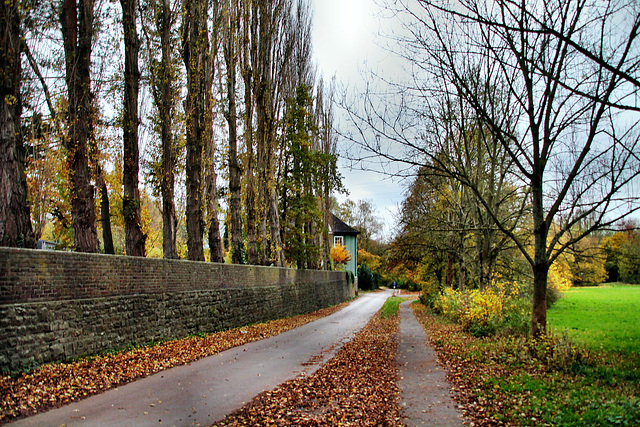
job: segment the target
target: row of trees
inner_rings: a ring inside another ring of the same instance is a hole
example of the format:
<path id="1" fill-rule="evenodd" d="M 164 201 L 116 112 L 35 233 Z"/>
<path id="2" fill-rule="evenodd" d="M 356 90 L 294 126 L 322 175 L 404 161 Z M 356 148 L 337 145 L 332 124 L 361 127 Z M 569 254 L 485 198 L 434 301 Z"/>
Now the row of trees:
<path id="1" fill-rule="evenodd" d="M 205 260 L 205 234 L 211 261 L 223 261 L 219 200 L 226 209 L 225 227 L 230 257 L 236 263 L 291 265 L 310 267 L 329 266 L 327 224 L 330 194 L 342 187 L 336 164 L 336 141 L 333 132 L 332 92 L 317 75 L 312 60 L 310 3 L 305 0 L 121 0 L 120 6 L 85 0 L 18 2 L 3 3 L 9 25 L 3 26 L 2 64 L 9 64 L 3 71 L 2 162 L 2 202 L 0 206 L 0 245 L 33 247 L 45 222 L 53 219 L 61 230 L 72 230 L 72 246 L 79 252 L 99 252 L 98 228 L 102 229 L 103 251 L 113 253 L 112 218 L 124 222 L 126 254 L 145 257 L 147 232 L 141 213 L 140 168 L 161 205 L 163 257 L 177 258 L 181 215 L 185 217 L 187 256 L 190 260 Z M 34 208 L 35 234 L 29 214 L 29 200 Z M 98 227 L 96 189 L 99 193 L 100 223 Z M 25 169 L 32 184 L 29 198 Z M 219 172 L 223 175 L 225 185 L 219 185 Z"/>
<path id="2" fill-rule="evenodd" d="M 512 247 L 526 260 L 533 283 L 532 333 L 537 336 L 546 332 L 546 292 L 550 268 L 561 255 L 595 231 L 608 228 L 640 208 L 636 184 L 640 173 L 640 127 L 638 101 L 640 61 L 638 38 L 640 13 L 636 2 L 567 0 L 522 2 L 501 1 L 475 1 L 440 2 L 423 0 L 391 2 L 388 6 L 405 25 L 392 36 L 398 43 L 396 48 L 413 73 L 402 81 L 394 81 L 389 90 L 369 90 L 360 105 L 349 106 L 353 124 L 359 128 L 358 136 L 352 139 L 366 151 L 405 165 L 419 177 L 415 188 L 426 185 L 435 190 L 425 211 L 439 205 L 446 206 L 447 218 L 438 218 L 436 211 L 427 215 L 430 223 L 455 240 L 473 236 L 479 281 L 484 284 L 494 266 L 496 249 Z M 448 257 L 465 256 L 448 253 Z"/>
<path id="3" fill-rule="evenodd" d="M 527 261 L 509 239 L 491 224 L 483 225 L 479 220 L 481 214 L 473 200 L 456 181 L 446 180 L 433 175 L 425 168 L 408 188 L 407 196 L 401 207 L 398 233 L 393 241 L 388 254 L 388 265 L 406 272 L 411 271 L 418 282 L 440 287 L 485 289 L 493 279 L 527 283 L 531 278 L 531 272 L 526 268 Z M 638 254 L 638 222 L 622 221 L 608 230 L 600 230 L 568 246 L 550 268 L 547 286 L 555 291 L 562 291 L 572 286 L 591 286 L 606 282 L 639 283 L 640 258 Z M 520 237 L 530 249 L 533 244 L 530 232 L 530 216 L 526 214 L 526 196 L 512 194 L 503 200 L 514 221 L 518 220 Z M 572 231 L 575 235 L 592 224 L 587 220 L 576 225 Z"/>

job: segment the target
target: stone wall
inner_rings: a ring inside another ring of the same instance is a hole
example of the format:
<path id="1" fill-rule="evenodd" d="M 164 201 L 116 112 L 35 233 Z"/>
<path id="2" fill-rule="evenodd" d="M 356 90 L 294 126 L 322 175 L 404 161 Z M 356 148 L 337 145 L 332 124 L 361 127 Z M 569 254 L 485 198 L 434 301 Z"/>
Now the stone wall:
<path id="1" fill-rule="evenodd" d="M 65 360 L 138 343 L 183 337 L 197 332 L 213 332 L 264 321 L 306 313 L 348 300 L 354 293 L 353 285 L 347 283 L 345 273 L 234 265 L 49 251 L 0 248 L 0 370 L 20 370 L 48 362 Z"/>

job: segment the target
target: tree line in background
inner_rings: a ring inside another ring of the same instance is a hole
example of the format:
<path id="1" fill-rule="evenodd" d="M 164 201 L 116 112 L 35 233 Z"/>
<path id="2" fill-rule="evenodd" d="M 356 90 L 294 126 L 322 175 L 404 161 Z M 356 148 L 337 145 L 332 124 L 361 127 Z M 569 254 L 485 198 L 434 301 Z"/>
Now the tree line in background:
<path id="1" fill-rule="evenodd" d="M 134 256 L 159 256 L 204 261 L 208 251 L 210 261 L 266 265 L 329 268 L 328 217 L 332 192 L 343 189 L 337 168 L 336 139 L 333 130 L 333 85 L 327 88 L 312 62 L 310 2 L 303 0 L 121 0 L 119 4 L 86 0 L 12 0 L 2 4 L 6 24 L 2 26 L 0 58 L 3 65 L 0 128 L 2 166 L 0 216 L 0 245 L 34 247 L 36 240 L 44 237 L 81 252 L 123 253 Z"/>
<path id="2" fill-rule="evenodd" d="M 442 283 L 485 288 L 497 272 L 519 273 L 524 267 L 531 286 L 531 329 L 535 337 L 546 333 L 547 290 L 549 281 L 562 267 L 563 259 L 575 264 L 588 255 L 582 249 L 599 233 L 614 229 L 616 224 L 640 209 L 637 185 L 640 174 L 640 128 L 638 100 L 640 61 L 640 13 L 636 2 L 566 0 L 525 2 L 464 0 L 452 2 L 421 0 L 385 3 L 390 15 L 404 24 L 388 35 L 395 54 L 406 63 L 407 75 L 390 81 L 373 76 L 367 91 L 346 107 L 356 131 L 351 140 L 364 151 L 358 160 L 384 159 L 395 165 L 398 174 L 415 178 L 403 208 L 401 239 L 407 252 L 430 253 L 431 270 Z"/>
<path id="3" fill-rule="evenodd" d="M 382 234 L 383 223 L 371 201 L 365 200 L 353 201 L 347 198 L 342 204 L 332 200 L 332 211 L 361 231 L 358 240 L 358 269 L 359 287 L 366 290 L 384 286 L 393 286 L 414 291 L 435 288 L 439 293 L 448 288 L 461 291 L 477 289 L 483 291 L 494 285 L 496 281 L 530 284 L 532 278 L 526 260 L 504 235 L 487 242 L 488 231 L 473 224 L 474 205 L 470 203 L 454 203 L 459 199 L 450 195 L 461 188 L 455 181 L 430 178 L 425 172 L 408 184 L 405 197 L 400 206 L 395 234 L 387 241 Z M 619 282 L 640 285 L 640 223 L 634 220 L 622 220 L 610 230 L 600 230 L 571 245 L 550 268 L 548 287 L 549 304 L 556 300 L 560 293 L 572 287 L 589 286 Z M 460 218 L 467 218 L 468 225 L 461 224 Z M 518 206 L 525 201 L 511 200 Z M 587 222 L 576 227 L 589 227 Z"/>

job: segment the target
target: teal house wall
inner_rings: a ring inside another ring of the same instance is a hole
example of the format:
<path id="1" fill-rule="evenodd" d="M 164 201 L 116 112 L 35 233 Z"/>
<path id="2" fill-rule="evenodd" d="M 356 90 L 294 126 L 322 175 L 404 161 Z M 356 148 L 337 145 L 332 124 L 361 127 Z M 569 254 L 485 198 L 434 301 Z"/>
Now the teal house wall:
<path id="1" fill-rule="evenodd" d="M 351 261 L 348 261 L 345 267 L 345 271 L 351 271 L 354 275 L 354 277 L 357 277 L 357 236 L 351 235 L 344 235 L 344 244 L 346 248 L 352 255 Z"/>
<path id="2" fill-rule="evenodd" d="M 351 271 L 356 278 L 357 276 L 357 239 L 360 231 L 350 226 L 336 216 L 331 214 L 330 234 L 332 237 L 332 245 L 334 246 L 341 241 L 351 255 L 351 260 L 345 265 L 345 271 Z"/>

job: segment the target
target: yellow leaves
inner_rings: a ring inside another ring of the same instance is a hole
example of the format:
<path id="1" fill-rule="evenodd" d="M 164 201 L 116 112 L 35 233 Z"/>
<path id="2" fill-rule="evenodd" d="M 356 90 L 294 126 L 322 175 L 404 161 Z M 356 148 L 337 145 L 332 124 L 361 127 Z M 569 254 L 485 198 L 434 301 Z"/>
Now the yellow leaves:
<path id="1" fill-rule="evenodd" d="M 16 105 L 17 101 L 17 99 L 15 96 L 8 94 L 9 95 L 5 95 L 5 103 L 8 105 L 12 106 Z M 4 2 L 7 4 L 10 4 L 10 2 L 8 3 Z"/>
<path id="2" fill-rule="evenodd" d="M 352 259 L 351 253 L 348 251 L 344 245 L 337 244 L 331 249 L 330 254 L 331 258 L 335 263 L 340 264 L 345 264 Z"/>
<path id="3" fill-rule="evenodd" d="M 480 328 L 478 333 L 490 334 L 509 312 L 524 316 L 529 315 L 523 311 L 520 294 L 520 285 L 516 283 L 494 282 L 484 290 L 474 290 L 462 292 L 447 288 L 436 299 L 433 304 L 434 309 L 453 321 L 459 322 L 467 330 Z"/>

